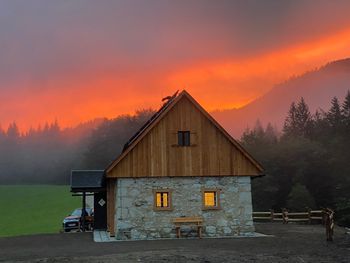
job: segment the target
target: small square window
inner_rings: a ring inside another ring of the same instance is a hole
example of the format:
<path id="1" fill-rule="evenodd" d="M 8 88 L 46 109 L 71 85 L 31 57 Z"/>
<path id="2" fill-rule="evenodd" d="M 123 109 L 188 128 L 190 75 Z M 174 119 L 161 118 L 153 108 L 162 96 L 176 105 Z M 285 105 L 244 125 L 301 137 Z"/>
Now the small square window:
<path id="1" fill-rule="evenodd" d="M 190 131 L 178 131 L 178 145 L 181 146 L 190 146 Z"/>
<path id="2" fill-rule="evenodd" d="M 157 210 L 170 210 L 172 209 L 171 204 L 171 191 L 169 190 L 155 190 L 154 193 L 154 209 Z"/>
<path id="3" fill-rule="evenodd" d="M 204 189 L 203 192 L 203 209 L 205 210 L 214 209 L 218 209 L 220 208 L 219 203 L 219 190 L 213 189 Z"/>

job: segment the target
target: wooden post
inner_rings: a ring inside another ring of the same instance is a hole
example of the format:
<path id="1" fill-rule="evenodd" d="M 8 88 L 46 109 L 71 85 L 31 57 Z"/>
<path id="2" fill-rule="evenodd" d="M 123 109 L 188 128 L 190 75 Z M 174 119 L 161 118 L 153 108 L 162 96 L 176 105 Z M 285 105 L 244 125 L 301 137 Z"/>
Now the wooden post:
<path id="1" fill-rule="evenodd" d="M 87 214 L 86 209 L 86 192 L 83 192 L 82 199 L 82 206 L 81 221 L 82 222 L 81 225 L 81 229 L 84 233 L 85 232 L 85 228 L 86 228 L 85 224 L 86 214 Z"/>
<path id="2" fill-rule="evenodd" d="M 202 226 L 198 226 L 198 233 L 200 240 L 202 237 Z"/>
<path id="3" fill-rule="evenodd" d="M 116 192 L 116 180 L 114 179 L 110 179 L 108 178 L 106 183 L 107 189 L 107 225 L 110 236 L 114 237 L 115 235 L 115 214 L 116 196 L 115 198 Z"/>
<path id="4" fill-rule="evenodd" d="M 308 209 L 308 216 L 309 222 L 307 223 L 311 224 L 312 222 L 312 217 L 311 219 L 312 215 L 311 211 L 312 211 L 309 207 Z"/>
<path id="5" fill-rule="evenodd" d="M 288 222 L 288 210 L 285 208 L 282 209 L 282 214 L 283 224 L 287 224 Z"/>
<path id="6" fill-rule="evenodd" d="M 181 231 L 180 226 L 176 226 L 176 234 L 177 238 L 180 238 L 181 236 Z"/>
<path id="7" fill-rule="evenodd" d="M 322 223 L 325 227 L 326 225 L 326 210 L 324 207 L 322 210 Z"/>
<path id="8" fill-rule="evenodd" d="M 271 214 L 270 218 L 271 216 L 271 222 L 274 222 L 274 210 L 272 209 L 270 209 Z"/>
<path id="9" fill-rule="evenodd" d="M 325 216 L 325 220 L 326 232 L 327 241 L 333 241 L 334 227 L 334 211 L 328 208 L 327 207 L 324 211 Z"/>

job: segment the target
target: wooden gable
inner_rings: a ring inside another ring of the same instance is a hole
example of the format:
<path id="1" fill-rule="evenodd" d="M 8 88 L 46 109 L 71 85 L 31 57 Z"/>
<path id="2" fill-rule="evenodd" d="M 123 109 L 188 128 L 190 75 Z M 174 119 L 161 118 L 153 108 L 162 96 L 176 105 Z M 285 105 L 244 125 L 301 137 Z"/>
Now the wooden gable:
<path id="1" fill-rule="evenodd" d="M 147 177 L 178 176 L 256 176 L 261 175 L 263 169 L 260 164 L 251 157 L 203 108 L 184 90 L 174 99 L 166 110 L 148 127 L 142 133 L 106 170 L 108 178 L 127 177 Z M 184 147 L 178 146 L 177 135 L 177 131 L 190 131 L 191 142 L 191 146 Z"/>

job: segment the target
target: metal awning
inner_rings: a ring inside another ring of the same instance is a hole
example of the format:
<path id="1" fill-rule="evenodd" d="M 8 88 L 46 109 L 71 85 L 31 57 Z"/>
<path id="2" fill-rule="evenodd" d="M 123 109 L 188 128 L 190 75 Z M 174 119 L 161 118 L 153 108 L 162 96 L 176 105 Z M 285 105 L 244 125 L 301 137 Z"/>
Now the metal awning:
<path id="1" fill-rule="evenodd" d="M 104 190 L 105 190 L 105 174 L 104 170 L 72 170 L 71 173 L 71 192 L 100 192 Z"/>

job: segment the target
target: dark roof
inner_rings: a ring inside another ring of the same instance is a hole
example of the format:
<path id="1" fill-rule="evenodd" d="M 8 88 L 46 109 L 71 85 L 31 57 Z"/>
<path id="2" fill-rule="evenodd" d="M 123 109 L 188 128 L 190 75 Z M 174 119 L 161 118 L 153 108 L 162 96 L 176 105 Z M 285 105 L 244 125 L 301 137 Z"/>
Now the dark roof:
<path id="1" fill-rule="evenodd" d="M 105 188 L 104 170 L 72 170 L 71 173 L 71 192 L 94 191 L 100 191 Z"/>
<path id="2" fill-rule="evenodd" d="M 176 97 L 178 93 L 178 91 L 177 91 L 171 96 L 169 96 L 169 98 L 166 103 L 164 103 L 162 107 L 141 127 L 127 142 L 124 146 L 122 152 L 123 152 L 140 136 L 143 132 L 145 130 L 152 124 L 171 103 Z"/>

